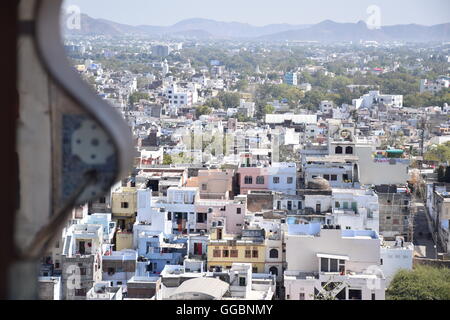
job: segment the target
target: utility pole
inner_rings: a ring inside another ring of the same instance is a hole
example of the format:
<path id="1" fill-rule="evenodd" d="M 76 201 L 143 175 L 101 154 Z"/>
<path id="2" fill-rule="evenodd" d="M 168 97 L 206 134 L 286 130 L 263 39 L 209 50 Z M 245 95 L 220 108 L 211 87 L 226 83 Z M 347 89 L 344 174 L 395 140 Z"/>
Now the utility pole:
<path id="1" fill-rule="evenodd" d="M 421 119 L 421 135 L 420 144 L 421 154 L 422 159 L 420 162 L 419 171 L 422 167 L 422 166 L 424 158 L 424 147 L 425 129 L 426 119 L 426 115 L 423 115 Z"/>

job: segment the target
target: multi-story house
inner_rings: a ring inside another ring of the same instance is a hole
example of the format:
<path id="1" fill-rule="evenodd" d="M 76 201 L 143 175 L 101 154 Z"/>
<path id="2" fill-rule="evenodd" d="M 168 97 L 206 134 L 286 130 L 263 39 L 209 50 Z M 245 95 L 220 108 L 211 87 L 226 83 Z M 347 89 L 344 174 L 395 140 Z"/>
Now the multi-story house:
<path id="1" fill-rule="evenodd" d="M 63 299 L 70 300 L 82 300 L 86 299 L 86 293 L 90 290 L 94 283 L 102 279 L 103 231 L 103 225 L 75 224 L 69 228 L 64 238 L 63 250 L 61 258 L 62 271 L 61 276 L 62 289 Z"/>
<path id="2" fill-rule="evenodd" d="M 117 287 L 121 286 L 126 289 L 127 281 L 131 279 L 135 274 L 136 270 L 137 256 L 137 251 L 130 249 L 126 250 L 107 252 L 102 256 L 102 280 L 109 282 L 111 287 Z"/>
<path id="3" fill-rule="evenodd" d="M 207 267 L 209 271 L 230 269 L 234 262 L 245 263 L 251 263 L 253 272 L 258 273 L 263 273 L 265 269 L 266 253 L 266 242 L 264 229 L 243 229 L 241 237 L 230 237 L 222 233 L 223 227 L 219 226 L 211 229 L 210 240 L 208 244 L 208 250 Z"/>
<path id="4" fill-rule="evenodd" d="M 287 300 L 320 300 L 325 299 L 348 300 L 385 300 L 385 279 L 380 268 L 380 240 L 376 231 L 360 230 L 343 230 L 332 226 L 316 224 L 289 224 L 286 239 L 286 255 L 287 269 L 284 273 L 284 283 Z"/>

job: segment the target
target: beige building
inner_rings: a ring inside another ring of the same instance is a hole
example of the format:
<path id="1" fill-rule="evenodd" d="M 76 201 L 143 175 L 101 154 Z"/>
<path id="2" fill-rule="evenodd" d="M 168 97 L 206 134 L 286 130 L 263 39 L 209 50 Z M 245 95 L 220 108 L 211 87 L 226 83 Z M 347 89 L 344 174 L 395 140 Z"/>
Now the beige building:
<path id="1" fill-rule="evenodd" d="M 116 190 L 112 192 L 111 199 L 111 206 L 112 216 L 113 220 L 117 222 L 118 229 L 126 230 L 130 231 L 131 230 L 136 218 L 137 208 L 137 192 L 135 187 L 121 187 Z"/>

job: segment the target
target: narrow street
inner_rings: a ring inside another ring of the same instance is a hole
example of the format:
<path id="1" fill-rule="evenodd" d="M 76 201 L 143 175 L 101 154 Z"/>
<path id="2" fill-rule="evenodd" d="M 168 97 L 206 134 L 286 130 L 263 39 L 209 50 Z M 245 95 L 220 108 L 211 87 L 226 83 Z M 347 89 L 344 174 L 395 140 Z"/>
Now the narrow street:
<path id="1" fill-rule="evenodd" d="M 434 242 L 432 238 L 432 234 L 430 233 L 428 225 L 429 223 L 424 204 L 420 199 L 416 198 L 416 202 L 414 204 L 417 209 L 416 214 L 414 218 L 414 237 L 413 242 L 415 246 L 416 257 L 417 256 L 425 258 L 436 259 L 436 250 L 434 247 Z"/>

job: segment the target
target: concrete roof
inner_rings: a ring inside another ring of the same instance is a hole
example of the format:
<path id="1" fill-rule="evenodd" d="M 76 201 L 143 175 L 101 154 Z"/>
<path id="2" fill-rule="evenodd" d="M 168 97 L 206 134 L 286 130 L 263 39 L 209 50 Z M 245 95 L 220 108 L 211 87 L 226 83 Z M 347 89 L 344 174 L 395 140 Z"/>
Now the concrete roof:
<path id="1" fill-rule="evenodd" d="M 210 278 L 200 277 L 202 278 L 191 279 L 184 282 L 174 291 L 171 297 L 181 294 L 186 293 L 199 293 L 210 296 L 214 299 L 221 299 L 226 292 L 227 292 L 229 288 L 229 284 L 221 280 L 214 278 Z"/>

